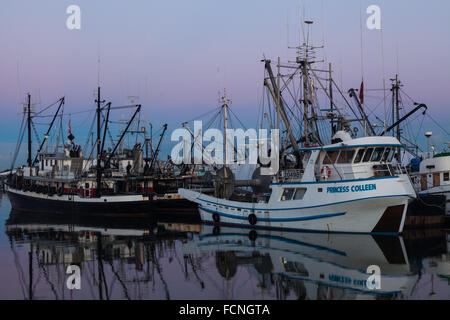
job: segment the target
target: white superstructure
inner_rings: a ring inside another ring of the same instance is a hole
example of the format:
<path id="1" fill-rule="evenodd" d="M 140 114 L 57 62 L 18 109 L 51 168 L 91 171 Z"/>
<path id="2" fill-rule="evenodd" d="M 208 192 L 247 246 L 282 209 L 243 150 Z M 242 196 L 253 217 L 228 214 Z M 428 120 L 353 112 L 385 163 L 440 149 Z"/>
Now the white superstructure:
<path id="1" fill-rule="evenodd" d="M 442 195 L 446 195 L 446 214 L 450 216 L 450 153 L 443 153 L 434 156 L 433 158 L 428 158 L 422 161 L 421 160 L 419 172 L 413 173 L 411 176 L 416 190 L 419 194 Z"/>

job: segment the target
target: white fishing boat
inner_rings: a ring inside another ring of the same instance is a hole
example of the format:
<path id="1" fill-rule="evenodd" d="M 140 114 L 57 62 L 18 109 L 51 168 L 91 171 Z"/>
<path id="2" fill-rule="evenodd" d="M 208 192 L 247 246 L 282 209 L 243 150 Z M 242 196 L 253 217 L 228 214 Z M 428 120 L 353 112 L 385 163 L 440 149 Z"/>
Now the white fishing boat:
<path id="1" fill-rule="evenodd" d="M 400 164 L 400 149 L 404 147 L 399 138 L 386 135 L 412 114 L 427 106 L 421 104 L 387 129 L 386 122 L 379 126 L 370 120 L 363 103 L 363 83 L 358 98 L 354 89 L 350 89 L 349 94 L 355 101 L 357 108 L 352 106 L 332 77 L 331 63 L 328 69 L 313 65 L 318 62 L 316 50 L 320 48 L 309 44 L 307 36 L 301 45 L 294 48 L 297 52 L 295 61 L 282 62 L 278 57 L 276 74 L 272 69 L 272 62 L 268 59 L 262 60 L 265 70 L 264 85 L 268 96 L 272 98 L 268 103 L 268 110 L 261 108 L 259 114 L 264 116 L 259 126 L 267 120 L 270 129 L 277 128 L 281 140 L 271 137 L 271 155 L 279 154 L 280 170 L 265 183 L 268 178 L 255 173 L 251 180 L 235 180 L 226 162 L 216 176 L 214 197 L 184 188 L 178 190 L 181 196 L 198 204 L 202 220 L 206 223 L 215 223 L 256 228 L 307 230 L 324 232 L 367 233 L 390 233 L 397 234 L 403 231 L 409 201 L 417 197 L 406 168 Z M 253 194 L 243 192 L 234 187 L 253 187 Z M 305 21 L 305 27 L 308 31 L 313 21 Z M 324 110 L 324 104 L 329 101 L 329 108 Z M 228 137 L 225 120 L 224 136 Z M 336 99 L 336 92 L 340 94 L 340 99 Z M 225 115 L 228 106 L 224 103 Z M 364 134 L 358 138 L 358 132 Z"/>
<path id="2" fill-rule="evenodd" d="M 428 157 L 420 162 L 420 158 L 412 165 L 413 171 L 411 175 L 416 191 L 421 195 L 444 195 L 446 198 L 446 212 L 447 216 L 450 216 L 450 152 L 442 152 L 431 156 L 428 149 Z M 425 135 L 430 139 L 432 133 L 428 131 Z"/>
<path id="3" fill-rule="evenodd" d="M 303 148 L 303 170 L 285 170 L 272 180 L 270 195 L 261 195 L 253 197 L 248 201 L 235 201 L 209 196 L 189 189 L 178 189 L 181 196 L 198 204 L 201 217 L 203 222 L 260 228 L 310 230 L 328 232 L 373 233 L 402 233 L 409 199 L 417 197 L 405 168 L 398 164 L 394 165 L 392 159 L 396 148 L 402 147 L 395 137 L 368 137 L 353 139 L 347 132 L 339 131 L 333 138 L 336 143 L 321 147 Z"/>

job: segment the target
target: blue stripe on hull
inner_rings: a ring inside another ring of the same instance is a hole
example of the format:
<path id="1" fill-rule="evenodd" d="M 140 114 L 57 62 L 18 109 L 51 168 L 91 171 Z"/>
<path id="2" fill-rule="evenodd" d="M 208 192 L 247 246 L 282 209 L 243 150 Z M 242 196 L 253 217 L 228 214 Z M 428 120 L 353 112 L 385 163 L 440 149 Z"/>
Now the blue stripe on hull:
<path id="1" fill-rule="evenodd" d="M 208 225 L 224 226 L 228 227 L 241 228 L 251 229 L 268 230 L 279 231 L 294 232 L 317 233 L 321 233 L 344 234 L 354 234 L 373 235 L 396 236 L 400 234 L 397 232 L 369 232 L 335 231 L 322 230 L 310 229 L 294 228 L 288 227 L 266 226 L 262 226 L 246 224 L 226 222 L 221 222 L 217 223 L 212 221 L 202 221 L 203 224 Z"/>
<path id="2" fill-rule="evenodd" d="M 307 182 L 289 182 L 271 183 L 271 185 L 295 185 L 314 184 L 329 184 L 333 183 L 335 184 L 353 182 L 359 182 L 372 181 L 379 180 L 392 179 L 399 178 L 399 176 L 390 176 L 388 177 L 377 177 L 375 178 L 357 179 L 342 180 L 336 181 L 327 181 Z"/>
<path id="3" fill-rule="evenodd" d="M 311 220 L 328 218 L 332 217 L 341 216 L 347 214 L 344 212 L 342 213 L 335 213 L 318 215 L 305 217 L 287 218 L 262 218 L 258 217 L 258 221 L 273 222 L 279 222 L 302 221 L 306 221 Z M 234 219 L 247 220 L 247 217 L 243 216 L 234 215 L 217 211 L 205 208 L 206 207 L 200 206 L 199 210 L 200 209 L 213 214 L 215 213 L 220 215 L 226 217 Z"/>
<path id="4" fill-rule="evenodd" d="M 377 199 L 381 198 L 404 197 L 409 197 L 409 195 L 407 194 L 403 194 L 399 195 L 379 196 L 373 197 L 361 198 L 337 202 L 320 205 L 305 207 L 283 208 L 251 208 L 241 207 L 220 203 L 211 201 L 199 198 L 196 200 L 210 203 L 215 205 L 219 205 L 227 207 L 238 208 L 243 210 L 247 210 L 254 211 L 254 210 L 261 211 L 271 211 L 294 210 L 298 210 L 314 208 L 334 205 L 339 204 L 352 202 L 366 200 Z"/>

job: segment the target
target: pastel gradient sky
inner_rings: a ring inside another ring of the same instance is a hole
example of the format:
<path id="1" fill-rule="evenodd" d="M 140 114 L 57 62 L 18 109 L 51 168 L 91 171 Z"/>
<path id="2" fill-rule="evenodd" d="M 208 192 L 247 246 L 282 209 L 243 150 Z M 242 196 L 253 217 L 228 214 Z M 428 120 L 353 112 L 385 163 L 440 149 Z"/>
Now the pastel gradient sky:
<path id="1" fill-rule="evenodd" d="M 97 86 L 97 55 L 101 55 L 101 83 L 105 99 L 119 105 L 129 103 L 128 96 L 140 96 L 139 103 L 143 104 L 143 117 L 152 122 L 156 128 L 167 122 L 171 131 L 181 123 L 216 107 L 218 89 L 225 87 L 233 102 L 233 110 L 247 126 L 253 126 L 262 89 L 263 67 L 260 61 L 263 56 L 276 60 L 277 56 L 293 59 L 293 53 L 288 51 L 287 44 L 296 45 L 299 40 L 299 13 L 305 8 L 305 18 L 316 21 L 310 38 L 318 45 L 325 39 L 327 61 L 332 62 L 345 91 L 360 84 L 361 78 L 360 55 L 360 11 L 364 25 L 368 16 L 364 11 L 370 4 L 378 4 L 382 9 L 385 70 L 387 80 L 399 72 L 405 91 L 417 101 L 427 103 L 432 114 L 444 128 L 450 128 L 450 112 L 447 104 L 450 99 L 450 0 L 398 0 L 394 1 L 366 0 L 282 0 L 231 0 L 225 1 L 203 0 L 136 0 L 132 1 L 52 0 L 2 0 L 0 7 L 0 108 L 2 115 L 0 121 L 0 169 L 5 167 L 17 138 L 21 117 L 18 113 L 18 104 L 24 101 L 27 91 L 44 107 L 64 95 L 66 99 L 66 113 L 93 108 L 93 92 Z M 370 31 L 364 27 L 364 75 L 366 88 L 382 88 L 382 80 L 380 31 Z M 82 11 L 81 30 L 67 30 L 66 25 L 66 8 L 72 4 L 79 5 Z M 90 120 L 85 117 L 73 118 L 72 127 L 81 131 Z M 450 139 L 436 128 L 436 141 L 444 142 Z M 434 124 L 425 120 L 431 130 Z"/>

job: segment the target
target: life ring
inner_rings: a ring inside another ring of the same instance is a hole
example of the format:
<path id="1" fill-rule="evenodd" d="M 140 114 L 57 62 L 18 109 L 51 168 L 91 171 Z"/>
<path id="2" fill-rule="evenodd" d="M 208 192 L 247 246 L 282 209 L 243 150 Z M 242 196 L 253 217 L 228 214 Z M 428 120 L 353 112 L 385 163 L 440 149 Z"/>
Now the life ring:
<path id="1" fill-rule="evenodd" d="M 255 214 L 251 214 L 248 216 L 248 220 L 251 225 L 255 225 L 257 222 L 257 218 Z"/>
<path id="2" fill-rule="evenodd" d="M 331 174 L 331 170 L 329 166 L 324 166 L 321 170 L 321 176 L 324 177 L 329 178 Z"/>
<path id="3" fill-rule="evenodd" d="M 57 191 L 58 196 L 62 196 L 64 192 L 64 191 L 63 187 L 59 187 Z"/>

